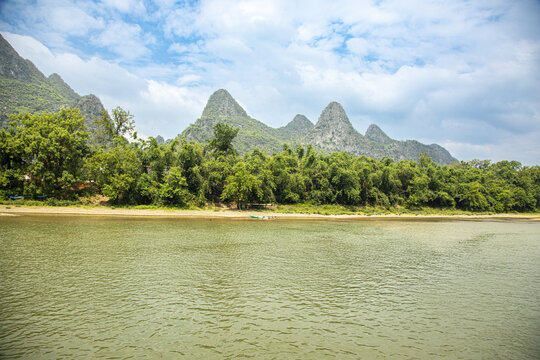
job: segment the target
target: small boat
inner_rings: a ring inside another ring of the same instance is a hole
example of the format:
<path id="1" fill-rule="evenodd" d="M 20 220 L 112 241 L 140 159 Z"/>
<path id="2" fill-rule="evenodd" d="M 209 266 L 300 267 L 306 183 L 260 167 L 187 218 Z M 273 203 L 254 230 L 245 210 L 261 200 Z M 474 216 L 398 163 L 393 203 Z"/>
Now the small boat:
<path id="1" fill-rule="evenodd" d="M 264 215 L 260 216 L 254 215 L 250 215 L 250 218 L 265 220 L 277 219 L 276 218 L 275 216 L 266 216 Z"/>
<path id="2" fill-rule="evenodd" d="M 35 195 L 31 196 L 10 196 L 8 197 L 12 200 L 29 199 L 46 199 L 47 197 L 47 195 Z"/>

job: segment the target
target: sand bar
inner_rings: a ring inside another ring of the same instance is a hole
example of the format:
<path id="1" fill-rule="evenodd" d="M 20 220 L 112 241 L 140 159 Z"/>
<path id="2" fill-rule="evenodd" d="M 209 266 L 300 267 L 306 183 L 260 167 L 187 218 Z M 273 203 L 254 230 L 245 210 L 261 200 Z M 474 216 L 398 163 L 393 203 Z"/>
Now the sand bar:
<path id="1" fill-rule="evenodd" d="M 102 207 L 60 207 L 38 206 L 18 206 L 0 205 L 0 216 L 4 216 L 30 214 L 75 215 L 118 216 L 175 217 L 212 218 L 250 218 L 250 215 L 278 217 L 277 219 L 345 219 L 351 220 L 374 219 L 437 219 L 460 220 L 474 220 L 487 219 L 540 221 L 540 214 L 501 214 L 479 215 L 434 215 L 396 214 L 372 215 L 346 215 L 296 214 L 290 214 L 270 212 L 252 211 L 242 211 L 223 209 L 218 211 L 210 210 L 174 210 L 152 209 L 134 209 Z"/>

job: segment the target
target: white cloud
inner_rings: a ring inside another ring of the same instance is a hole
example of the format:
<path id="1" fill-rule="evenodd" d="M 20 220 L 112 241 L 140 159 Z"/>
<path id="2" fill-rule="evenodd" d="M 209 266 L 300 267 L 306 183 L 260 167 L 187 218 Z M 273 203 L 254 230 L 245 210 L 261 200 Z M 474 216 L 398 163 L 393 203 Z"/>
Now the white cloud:
<path id="1" fill-rule="evenodd" d="M 366 39 L 362 38 L 353 38 L 347 41 L 347 48 L 356 55 L 361 56 L 367 56 L 371 50 L 372 49 L 372 45 Z"/>
<path id="2" fill-rule="evenodd" d="M 146 12 L 146 9 L 142 1 L 134 0 L 102 0 L 103 5 L 107 7 L 112 8 L 121 12 L 126 13 L 132 13 L 141 14 Z"/>
<path id="3" fill-rule="evenodd" d="M 90 16 L 80 8 L 71 6 L 72 7 L 65 7 L 51 8 L 45 19 L 48 26 L 58 31 L 71 35 L 85 35 L 91 29 L 100 29 L 104 27 L 104 21 L 100 18 L 94 18 Z"/>
<path id="4" fill-rule="evenodd" d="M 128 24 L 124 22 L 114 22 L 108 24 L 107 28 L 98 36 L 91 41 L 98 46 L 106 47 L 123 59 L 131 60 L 146 55 L 150 54 L 150 50 L 145 46 L 155 42 L 154 36 L 145 34 L 138 24 Z"/>
<path id="5" fill-rule="evenodd" d="M 456 157 L 461 160 L 484 159 L 492 159 L 493 161 L 512 160 L 517 160 L 528 166 L 534 165 L 538 165 L 538 159 L 540 159 L 540 148 L 530 145 L 535 143 L 540 136 L 540 131 L 536 131 L 523 137 L 519 136 L 513 136 L 509 133 L 507 138 L 497 140 L 497 141 L 484 144 L 467 143 L 463 142 L 445 141 L 440 144 L 446 148 Z"/>
<path id="6" fill-rule="evenodd" d="M 45 46 L 34 38 L 33 37 L 15 34 L 8 32 L 1 32 L 2 36 L 6 39 L 19 54 L 19 55 L 25 59 L 31 59 L 34 64 L 47 76 L 54 72 L 49 66 L 54 59 L 53 53 Z"/>
<path id="7" fill-rule="evenodd" d="M 201 107 L 204 107 L 205 101 L 201 101 L 200 94 L 208 92 L 198 90 L 194 92 L 192 88 L 173 86 L 166 83 L 148 80 L 146 89 L 141 92 L 141 96 L 159 107 L 169 107 L 173 106 L 182 107 L 187 107 L 192 112 L 197 112 L 201 110 Z"/>
<path id="8" fill-rule="evenodd" d="M 166 83 L 148 80 L 145 88 L 140 90 L 140 98 L 143 106 L 134 105 L 134 109 L 140 113 L 144 118 L 151 117 L 158 121 L 150 122 L 146 122 L 142 128 L 144 133 L 152 135 L 160 134 L 166 138 L 170 138 L 174 137 L 184 129 L 185 125 L 195 122 L 201 112 L 210 93 L 207 89 L 184 87 L 174 86 Z"/>
<path id="9" fill-rule="evenodd" d="M 39 68 L 47 72 L 58 71 L 79 93 L 95 92 L 108 104 L 126 106 L 140 118 L 139 124 L 152 136 L 150 129 L 179 132 L 200 115 L 206 99 L 214 89 L 227 88 L 254 117 L 273 126 L 282 126 L 297 113 L 304 113 L 314 122 L 329 101 L 336 100 L 343 104 L 353 124 L 363 133 L 369 122 L 376 122 L 391 135 L 402 139 L 415 138 L 446 145 L 460 158 L 484 157 L 502 158 L 506 155 L 497 149 L 512 146 L 521 151 L 512 154 L 530 163 L 538 161 L 538 141 L 529 135 L 540 132 L 540 8 L 538 2 L 494 0 L 460 1 L 338 0 L 262 1 L 202 0 L 191 5 L 162 0 L 152 4 L 134 0 L 104 0 L 99 4 L 82 2 L 80 11 L 68 11 L 79 22 L 64 20 L 46 27 L 53 15 L 76 6 L 72 0 L 62 0 L 60 5 L 37 3 L 42 15 L 27 7 L 27 22 L 0 23 L 0 27 L 10 26 L 10 31 L 33 35 L 54 51 L 33 40 L 12 37 Z M 68 40 L 70 31 L 74 34 L 87 34 L 88 43 L 80 47 Z M 104 47 L 114 54 L 99 55 Z M 17 7 L 7 0 L 10 10 Z"/>
<path id="10" fill-rule="evenodd" d="M 38 0 L 32 3 L 11 1 L 4 1 L 0 2 L 0 7 L 2 22 L 2 26 L 1 30 L 30 35 L 41 41 L 45 41 L 48 46 L 52 46 L 58 48 L 65 48 L 70 46 L 66 43 L 66 39 L 74 36 L 79 37 L 86 36 L 93 31 L 101 29 L 106 25 L 100 13 L 94 12 L 95 4 L 91 3 L 77 2 L 69 0 Z"/>

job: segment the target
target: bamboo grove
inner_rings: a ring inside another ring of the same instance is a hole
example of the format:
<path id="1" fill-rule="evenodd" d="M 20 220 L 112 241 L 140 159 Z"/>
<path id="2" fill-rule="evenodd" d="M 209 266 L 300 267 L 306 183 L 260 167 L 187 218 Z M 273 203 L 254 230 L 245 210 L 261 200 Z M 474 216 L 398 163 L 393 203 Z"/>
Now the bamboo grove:
<path id="1" fill-rule="evenodd" d="M 256 149 L 243 155 L 237 154 L 231 144 L 238 130 L 223 124 L 214 126 L 214 137 L 206 144 L 174 140 L 159 144 L 156 139 L 136 139 L 132 115 L 117 107 L 97 122 L 97 130 L 88 132 L 78 109 L 64 109 L 57 113 L 23 114 L 11 117 L 11 126 L 0 131 L 0 197 L 45 195 L 50 199 L 72 199 L 99 194 L 106 196 L 112 204 L 180 206 L 226 203 L 242 208 L 261 203 L 290 204 L 300 203 L 382 207 L 387 208 L 404 207 L 415 209 L 426 207 L 475 211 L 508 212 L 537 211 L 540 203 L 540 166 L 523 166 L 517 161 L 494 162 L 475 160 L 444 166 L 436 165 L 429 157 L 421 156 L 418 161 L 394 161 L 388 158 L 377 160 L 340 153 L 324 155 L 309 146 L 293 148 L 284 145 L 281 153 L 266 154 Z"/>

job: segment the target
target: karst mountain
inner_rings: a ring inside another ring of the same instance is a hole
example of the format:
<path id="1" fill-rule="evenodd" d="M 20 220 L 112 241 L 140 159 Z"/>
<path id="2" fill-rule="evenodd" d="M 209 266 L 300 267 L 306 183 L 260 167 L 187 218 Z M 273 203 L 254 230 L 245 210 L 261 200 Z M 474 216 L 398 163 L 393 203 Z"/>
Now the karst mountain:
<path id="1" fill-rule="evenodd" d="M 426 153 L 438 164 L 448 164 L 457 161 L 447 150 L 436 144 L 426 145 L 414 140 L 399 141 L 390 138 L 377 125 L 371 124 L 363 136 L 354 128 L 342 106 L 336 102 L 332 102 L 324 109 L 315 125 L 303 115 L 298 114 L 285 127 L 273 128 L 251 117 L 230 94 L 227 90 L 219 89 L 210 96 L 200 118 L 186 128 L 178 137 L 191 141 L 206 142 L 213 136 L 213 126 L 220 122 L 239 128 L 239 132 L 233 144 L 236 150 L 241 154 L 257 148 L 270 154 L 282 151 L 284 143 L 292 148 L 309 145 L 326 154 L 340 151 L 359 156 L 363 155 L 376 159 L 388 157 L 395 161 L 404 160 L 417 160 L 422 153 Z M 56 72 L 47 78 L 31 61 L 22 58 L 0 34 L 0 127 L 5 127 L 8 122 L 8 115 L 20 113 L 56 112 L 63 108 L 72 107 L 80 109 L 89 130 L 93 131 L 96 125 L 93 121 L 100 116 L 104 108 L 100 100 L 94 95 L 79 96 Z"/>
<path id="2" fill-rule="evenodd" d="M 392 139 L 387 135 L 375 124 L 370 125 L 364 136 L 355 130 L 342 106 L 336 102 L 331 102 L 322 112 L 315 126 L 303 115 L 296 115 L 293 120 L 283 127 L 279 128 L 273 128 L 251 117 L 225 89 L 219 89 L 211 95 L 200 118 L 181 133 L 178 137 L 191 141 L 203 142 L 209 140 L 213 134 L 213 127 L 216 123 L 221 122 L 239 128 L 238 135 L 233 144 L 240 154 L 257 148 L 270 153 L 281 151 L 284 143 L 292 147 L 299 145 L 311 145 L 315 148 L 325 153 L 341 151 L 358 156 L 364 155 L 371 158 L 378 159 L 389 157 L 395 161 L 404 160 L 418 160 L 420 154 L 425 153 L 435 162 L 439 164 L 448 164 L 457 161 L 446 149 L 436 144 L 426 145 L 414 140 L 401 141 Z"/>
<path id="3" fill-rule="evenodd" d="M 99 117 L 104 108 L 100 100 L 94 95 L 79 96 L 59 75 L 55 73 L 47 77 L 41 72 L 36 67 L 30 60 L 23 59 L 0 34 L 0 128 L 6 126 L 8 122 L 8 115 L 28 112 L 32 113 L 41 112 L 56 112 L 63 108 L 78 108 L 85 118 L 85 122 L 89 129 L 93 129 L 95 125 L 93 120 Z"/>

